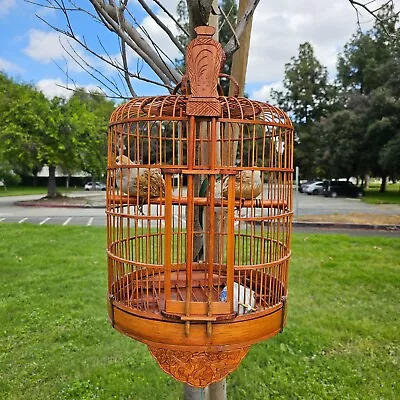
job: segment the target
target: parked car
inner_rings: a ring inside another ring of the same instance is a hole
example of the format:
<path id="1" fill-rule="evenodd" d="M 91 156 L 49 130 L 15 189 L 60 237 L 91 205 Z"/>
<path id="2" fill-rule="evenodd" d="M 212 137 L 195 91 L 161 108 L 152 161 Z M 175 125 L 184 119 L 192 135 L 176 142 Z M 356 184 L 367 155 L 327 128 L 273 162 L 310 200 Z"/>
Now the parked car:
<path id="1" fill-rule="evenodd" d="M 337 196 L 349 197 L 360 198 L 363 194 L 363 190 L 355 185 L 349 181 L 336 181 L 334 180 L 327 183 L 324 188 L 324 193 L 323 193 L 325 197 L 339 197 Z"/>
<path id="2" fill-rule="evenodd" d="M 95 189 L 93 190 L 100 190 L 105 191 L 106 189 L 106 185 L 104 183 L 98 182 L 89 182 L 85 184 L 84 189 L 85 191 L 89 191 L 92 190 L 93 186 L 94 183 L 95 185 Z"/>
<path id="3" fill-rule="evenodd" d="M 305 193 L 306 193 L 309 195 L 319 195 L 323 193 L 323 188 L 324 182 L 322 181 L 316 181 L 308 185 L 303 189 Z"/>
<path id="4" fill-rule="evenodd" d="M 298 190 L 300 193 L 304 193 L 306 188 L 311 184 L 315 182 L 315 180 L 309 180 L 311 181 L 306 181 L 299 184 Z"/>

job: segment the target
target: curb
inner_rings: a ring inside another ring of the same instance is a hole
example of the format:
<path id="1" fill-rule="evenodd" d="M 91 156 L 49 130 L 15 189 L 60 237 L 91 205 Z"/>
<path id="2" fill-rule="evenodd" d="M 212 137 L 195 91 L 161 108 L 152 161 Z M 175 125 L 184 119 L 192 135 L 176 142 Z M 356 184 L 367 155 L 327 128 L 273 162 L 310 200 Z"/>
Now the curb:
<path id="1" fill-rule="evenodd" d="M 309 222 L 303 221 L 301 222 L 293 222 L 293 227 L 327 229 L 331 228 L 340 229 L 349 229 L 372 230 L 396 231 L 400 231 L 400 225 L 394 224 L 396 225 L 390 225 L 368 224 L 355 224 L 345 223 L 323 222 Z"/>
<path id="2" fill-rule="evenodd" d="M 13 203 L 13 205 L 18 206 L 29 207 L 50 208 L 101 208 L 105 208 L 105 206 L 103 205 L 81 204 L 65 204 L 47 203 L 49 204 L 43 203 L 39 204 L 31 201 L 18 201 Z"/>

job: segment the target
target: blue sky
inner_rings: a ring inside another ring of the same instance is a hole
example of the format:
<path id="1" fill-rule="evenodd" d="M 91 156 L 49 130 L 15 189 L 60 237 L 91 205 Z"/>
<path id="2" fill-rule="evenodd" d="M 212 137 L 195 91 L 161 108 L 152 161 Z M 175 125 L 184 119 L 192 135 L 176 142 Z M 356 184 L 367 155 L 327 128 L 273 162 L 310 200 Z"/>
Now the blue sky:
<path id="1" fill-rule="evenodd" d="M 261 0 L 254 17 L 248 70 L 246 91 L 251 97 L 263 100 L 268 99 L 270 88 L 281 88 L 285 63 L 297 54 L 299 44 L 308 41 L 313 45 L 316 55 L 320 62 L 328 68 L 330 75 L 334 78 L 337 55 L 356 29 L 356 15 L 347 0 L 269 0 Z M 94 88 L 99 84 L 69 58 L 61 46 L 60 41 L 69 49 L 68 41 L 40 20 L 35 14 L 39 15 L 50 23 L 64 29 L 66 20 L 61 13 L 19 0 L 0 0 L 0 70 L 17 79 L 37 85 L 47 96 L 62 95 L 68 96 L 68 91 L 56 85 L 73 86 L 72 82 L 90 89 Z M 103 27 L 84 14 L 75 13 L 71 17 L 72 24 L 77 35 L 92 44 L 95 49 L 104 55 L 104 51 L 99 44 L 98 37 L 111 56 L 118 57 L 118 42 L 115 37 Z M 136 1 L 131 1 L 132 6 L 131 10 L 135 17 L 153 36 L 158 44 L 173 58 L 178 57 L 179 53 L 166 36 L 141 9 Z M 74 45 L 79 55 L 92 64 L 107 77 L 117 79 L 117 74 L 107 66 Z M 162 88 L 139 81 L 134 81 L 134 87 L 139 95 L 149 95 L 165 92 Z M 129 57 L 133 69 L 142 68 L 142 73 L 151 76 L 149 71 L 133 53 Z M 176 34 L 176 27 L 161 10 L 154 5 L 154 9 Z M 162 2 L 172 11 L 176 10 L 177 0 L 166 0 Z M 361 20 L 365 30 L 371 25 L 371 19 L 365 14 Z M 94 12 L 88 0 L 81 0 L 77 3 Z"/>

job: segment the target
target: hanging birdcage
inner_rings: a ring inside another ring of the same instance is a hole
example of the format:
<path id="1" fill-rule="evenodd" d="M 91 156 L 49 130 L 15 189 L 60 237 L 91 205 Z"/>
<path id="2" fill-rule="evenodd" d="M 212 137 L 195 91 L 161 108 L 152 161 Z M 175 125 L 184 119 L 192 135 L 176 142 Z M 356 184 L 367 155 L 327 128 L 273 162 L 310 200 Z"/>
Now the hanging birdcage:
<path id="1" fill-rule="evenodd" d="M 198 387 L 203 387 L 224 377 L 238 366 L 252 344 L 271 337 L 282 330 L 285 322 L 292 212 L 293 158 L 293 128 L 288 116 L 277 108 L 265 103 L 235 96 L 227 97 L 220 94 L 218 79 L 224 56 L 221 46 L 211 38 L 215 28 L 199 26 L 196 39 L 187 48 L 187 73 L 173 95 L 136 98 L 117 108 L 111 118 L 109 130 L 106 209 L 107 225 L 109 316 L 113 326 L 124 334 L 147 344 L 151 353 L 165 371 L 179 380 Z"/>

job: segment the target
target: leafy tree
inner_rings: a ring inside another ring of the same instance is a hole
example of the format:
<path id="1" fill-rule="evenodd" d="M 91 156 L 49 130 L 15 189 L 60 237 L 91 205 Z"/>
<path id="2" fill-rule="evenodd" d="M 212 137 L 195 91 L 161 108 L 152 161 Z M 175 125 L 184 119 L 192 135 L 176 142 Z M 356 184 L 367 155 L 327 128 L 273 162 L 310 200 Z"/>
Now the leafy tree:
<path id="1" fill-rule="evenodd" d="M 363 94 L 368 94 L 373 90 L 385 84 L 389 76 L 390 71 L 384 67 L 393 57 L 393 53 L 398 45 L 396 36 L 388 37 L 388 32 L 394 34 L 397 32 L 398 15 L 394 12 L 393 5 L 389 4 L 379 11 L 379 20 L 375 21 L 373 28 L 366 32 L 358 31 L 344 47 L 343 51 L 338 58 L 338 82 L 345 91 L 358 91 Z M 382 27 L 381 20 L 386 21 L 386 25 Z"/>
<path id="2" fill-rule="evenodd" d="M 349 126 L 346 133 L 349 137 L 354 137 L 356 131 L 360 141 L 356 147 L 362 150 L 366 155 L 356 157 L 363 160 L 364 173 L 371 173 L 382 178 L 381 192 L 385 190 L 386 178 L 389 173 L 388 167 L 392 164 L 388 161 L 396 153 L 395 146 L 393 152 L 389 152 L 391 140 L 397 135 L 399 124 L 399 106 L 400 84 L 398 76 L 400 71 L 399 64 L 399 43 L 394 34 L 391 39 L 387 34 L 387 30 L 395 34 L 399 16 L 393 12 L 393 7 L 388 6 L 381 10 L 379 18 L 388 22 L 384 27 L 377 21 L 372 29 L 365 33 L 358 32 L 346 45 L 338 60 L 338 82 L 344 95 L 348 100 L 343 103 L 347 110 L 352 110 L 353 106 L 349 100 L 357 93 L 368 98 L 366 107 L 355 109 L 365 122 L 363 135 L 359 135 L 359 126 Z M 355 169 L 353 173 L 360 172 Z"/>
<path id="3" fill-rule="evenodd" d="M 310 177 L 315 176 L 316 172 L 315 166 L 316 152 L 316 143 L 319 137 L 312 134 L 312 127 L 314 123 L 327 115 L 328 111 L 335 103 L 336 95 L 335 88 L 328 81 L 328 75 L 326 67 L 322 66 L 316 58 L 312 46 L 307 42 L 300 45 L 299 50 L 299 55 L 296 57 L 292 57 L 290 62 L 285 65 L 284 91 L 273 91 L 272 95 L 281 107 L 290 114 L 295 126 L 296 135 L 295 162 L 300 168 L 302 175 L 306 177 Z"/>
<path id="4" fill-rule="evenodd" d="M 109 117 L 114 105 L 103 97 L 79 91 L 68 100 L 57 98 L 50 101 L 40 92 L 30 85 L 16 83 L 0 73 L 0 136 L 1 164 L 14 171 L 20 174 L 35 174 L 46 164 L 49 168 L 48 196 L 53 197 L 57 195 L 55 173 L 57 165 L 68 172 L 84 169 L 94 175 L 103 175 L 105 168 L 106 146 L 106 129 Z"/>
<path id="5" fill-rule="evenodd" d="M 0 108 L 1 118 L 1 127 L 0 134 L 3 159 L 7 161 L 14 171 L 18 173 L 34 173 L 42 168 L 43 162 L 39 156 L 39 148 L 36 138 L 48 135 L 54 126 L 51 116 L 51 109 L 49 101 L 39 92 L 29 85 L 18 84 L 3 77 L 1 84 L 1 104 Z"/>
<path id="6" fill-rule="evenodd" d="M 379 154 L 379 162 L 385 170 L 393 180 L 397 180 L 400 176 L 400 135 L 399 131 L 396 135 L 383 146 Z"/>
<path id="7" fill-rule="evenodd" d="M 92 117 L 86 117 L 88 122 L 93 117 L 93 126 L 88 125 L 83 131 L 80 139 L 84 145 L 81 149 L 79 154 L 80 164 L 80 168 L 84 171 L 92 175 L 93 181 L 96 176 L 103 176 L 105 170 L 107 159 L 107 128 L 111 114 L 115 107 L 114 103 L 110 101 L 104 96 L 97 93 L 88 93 L 82 89 L 75 92 L 69 102 L 79 101 L 81 108 L 80 112 L 85 114 L 89 113 Z M 90 127 L 90 131 L 86 130 Z"/>
<path id="8" fill-rule="evenodd" d="M 365 131 L 368 124 L 368 114 L 364 111 L 369 108 L 369 101 L 368 97 L 360 94 L 354 94 L 348 101 L 347 107 L 335 111 L 323 118 L 314 125 L 312 131 L 314 137 L 319 137 L 318 146 L 316 153 L 317 175 L 329 178 L 349 178 L 352 176 L 362 176 L 366 174 L 366 158 L 369 154 L 364 150 L 366 149 L 365 136 Z"/>
<path id="9" fill-rule="evenodd" d="M 58 98 L 53 100 L 53 111 L 56 122 L 56 128 L 52 135 L 41 140 L 42 157 L 49 166 L 49 170 L 51 174 L 49 181 L 49 196 L 55 195 L 55 179 L 53 172 L 57 166 L 70 173 L 74 171 L 84 170 L 94 176 L 104 176 L 106 161 L 106 144 L 107 138 L 106 134 L 108 121 L 113 108 L 113 103 L 107 101 L 104 97 L 85 93 L 81 89 L 68 100 Z"/>

